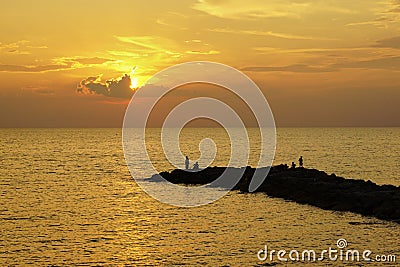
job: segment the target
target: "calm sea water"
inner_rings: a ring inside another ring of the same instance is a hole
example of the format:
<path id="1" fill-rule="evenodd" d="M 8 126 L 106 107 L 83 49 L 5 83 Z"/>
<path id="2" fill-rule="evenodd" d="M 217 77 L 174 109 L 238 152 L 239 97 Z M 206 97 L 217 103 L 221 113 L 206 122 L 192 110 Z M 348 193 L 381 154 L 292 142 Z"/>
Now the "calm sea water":
<path id="1" fill-rule="evenodd" d="M 241 194 L 236 191 L 209 205 L 193 208 L 179 208 L 160 203 L 144 193 L 131 177 L 125 163 L 122 150 L 120 129 L 1 129 L 0 136 L 0 266 L 30 265 L 37 266 L 189 266 L 256 266 L 270 262 L 262 262 L 257 259 L 257 252 L 266 245 L 271 249 L 301 250 L 310 248 L 320 251 L 329 247 L 336 248 L 336 240 L 344 237 L 348 242 L 348 249 L 372 250 L 374 254 L 395 254 L 400 262 L 400 225 L 350 213 L 333 212 L 268 197 L 264 194 Z M 274 164 L 289 163 L 303 154 L 306 167 L 321 169 L 344 177 L 371 180 L 380 184 L 386 183 L 400 185 L 399 169 L 400 128 L 283 128 L 277 130 L 277 149 Z M 212 138 L 218 148 L 217 157 L 211 165 L 225 165 L 230 153 L 227 135 L 222 129 L 186 129 L 182 136 L 182 150 L 193 159 L 199 157 L 198 145 L 200 140 L 206 137 Z M 158 140 L 159 130 L 153 129 L 148 131 L 148 141 L 150 154 L 159 170 L 172 169 L 161 154 Z M 358 266 L 366 263 L 334 262 L 326 261 L 306 264 L 317 266 L 334 265 Z M 252 143 L 252 155 L 257 149 L 257 132 L 250 128 L 249 133 Z M 258 157 L 250 155 L 249 165 L 254 165 Z M 287 262 L 282 265 L 302 265 L 298 263 Z M 382 266 L 396 266 L 396 263 L 387 263 Z M 282 264 L 275 259 L 273 263 Z"/>

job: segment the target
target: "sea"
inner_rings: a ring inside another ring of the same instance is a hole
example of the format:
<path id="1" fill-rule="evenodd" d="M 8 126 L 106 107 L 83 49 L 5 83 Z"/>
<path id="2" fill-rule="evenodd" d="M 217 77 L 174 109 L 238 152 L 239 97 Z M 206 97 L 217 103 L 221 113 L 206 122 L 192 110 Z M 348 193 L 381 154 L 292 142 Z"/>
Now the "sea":
<path id="1" fill-rule="evenodd" d="M 347 212 L 336 212 L 270 197 L 263 193 L 248 194 L 233 191 L 212 203 L 196 207 L 177 207 L 162 203 L 145 193 L 131 176 L 124 157 L 121 129 L 0 129 L 0 266 L 366 266 L 400 266 L 400 224 Z M 300 154 L 304 159 L 304 166 L 321 170 L 347 178 L 369 180 L 375 183 L 400 186 L 400 128 L 276 128 L 276 149 L 273 165 L 297 163 Z M 231 145 L 229 137 L 223 128 L 184 128 L 181 134 L 180 144 L 183 155 L 188 155 L 191 160 L 202 159 L 198 143 L 205 138 L 212 139 L 216 147 L 215 158 L 212 162 L 199 160 L 200 167 L 226 165 L 229 161 Z M 146 134 L 148 152 L 158 171 L 167 171 L 177 167 L 170 164 L 162 151 L 159 129 L 147 129 Z M 248 166 L 258 166 L 257 149 L 260 145 L 257 129 L 249 128 L 249 137 L 252 145 Z M 315 250 L 318 259 L 300 259 L 303 250 Z M 343 257 L 349 249 L 360 251 L 359 260 Z M 321 258 L 322 250 L 337 250 L 330 259 L 327 253 Z M 287 252 L 280 259 L 277 254 L 279 249 Z M 360 254 L 370 250 L 367 261 Z M 138 158 L 136 168 L 140 169 L 143 159 Z M 298 260 L 294 251 L 300 252 Z"/>

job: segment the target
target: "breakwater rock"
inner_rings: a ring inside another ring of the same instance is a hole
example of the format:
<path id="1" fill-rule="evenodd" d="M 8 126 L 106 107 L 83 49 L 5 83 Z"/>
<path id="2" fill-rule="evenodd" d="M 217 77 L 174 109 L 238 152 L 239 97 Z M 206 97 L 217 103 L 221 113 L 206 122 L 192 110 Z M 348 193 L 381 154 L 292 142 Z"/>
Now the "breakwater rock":
<path id="1" fill-rule="evenodd" d="M 315 169 L 299 168 L 289 168 L 285 165 L 271 166 L 267 177 L 255 192 L 263 192 L 272 197 L 276 197 L 297 202 L 301 204 L 307 204 L 327 210 L 344 211 L 348 211 L 400 223 L 400 187 L 391 185 L 378 185 L 370 181 L 351 179 L 347 179 Z M 224 187 L 225 182 L 218 182 L 217 178 L 225 172 L 225 176 L 238 179 L 237 183 L 233 189 L 248 192 L 249 185 L 252 177 L 256 169 L 251 167 L 241 168 L 209 167 L 202 170 L 196 171 L 188 171 L 177 169 L 170 172 L 162 172 L 148 179 L 150 181 L 160 181 L 160 175 L 165 179 L 175 184 L 196 185 L 200 185 L 209 184 L 215 181 L 212 186 Z"/>

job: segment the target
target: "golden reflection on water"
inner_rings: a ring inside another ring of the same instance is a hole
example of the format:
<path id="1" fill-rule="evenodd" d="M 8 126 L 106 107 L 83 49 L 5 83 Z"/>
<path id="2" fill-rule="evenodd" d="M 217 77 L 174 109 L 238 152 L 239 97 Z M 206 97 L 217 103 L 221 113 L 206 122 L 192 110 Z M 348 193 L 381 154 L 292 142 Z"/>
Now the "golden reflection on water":
<path id="1" fill-rule="evenodd" d="M 255 266 L 262 263 L 257 260 L 256 253 L 266 245 L 274 249 L 324 249 L 335 244 L 337 238 L 347 238 L 350 248 L 367 249 L 383 254 L 393 253 L 399 255 L 399 247 L 400 225 L 348 213 L 332 212 L 267 197 L 263 194 L 241 194 L 234 192 L 212 204 L 194 208 L 177 208 L 160 203 L 146 195 L 129 175 L 122 155 L 120 130 L 116 129 L 6 129 L 0 131 L 1 138 L 0 199 L 0 265 L 69 266 L 79 265 L 84 266 L 102 265 L 111 266 L 172 266 L 177 265 L 196 266 L 200 265 L 217 266 Z M 302 153 L 307 166 L 323 169 L 351 177 L 367 178 L 380 183 L 399 183 L 396 171 L 399 147 L 399 129 L 313 129 L 283 129 L 278 132 L 278 148 L 276 161 L 288 162 Z M 325 262 L 315 266 L 335 263 Z M 222 136 L 217 142 L 224 143 Z"/>

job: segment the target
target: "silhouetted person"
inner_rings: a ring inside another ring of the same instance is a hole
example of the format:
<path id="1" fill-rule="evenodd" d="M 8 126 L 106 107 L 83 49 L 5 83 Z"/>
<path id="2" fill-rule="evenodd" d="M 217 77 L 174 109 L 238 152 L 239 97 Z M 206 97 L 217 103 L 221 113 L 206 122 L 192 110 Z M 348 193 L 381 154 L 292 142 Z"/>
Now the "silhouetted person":
<path id="1" fill-rule="evenodd" d="M 199 169 L 199 165 L 198 162 L 194 162 L 196 163 L 193 165 L 193 170 L 198 170 Z"/>
<path id="2" fill-rule="evenodd" d="M 284 171 L 287 170 L 289 166 L 286 164 L 281 164 L 277 166 L 274 168 L 280 171 Z"/>
<path id="3" fill-rule="evenodd" d="M 295 169 L 293 168 L 296 168 L 296 164 L 293 162 L 292 161 L 291 168 Z"/>
<path id="4" fill-rule="evenodd" d="M 299 161 L 299 167 L 303 167 L 303 159 L 301 155 L 298 161 Z"/>
<path id="5" fill-rule="evenodd" d="M 186 156 L 185 163 L 185 169 L 188 170 L 189 168 L 189 160 L 188 156 Z"/>
<path id="6" fill-rule="evenodd" d="M 283 166 L 286 171 L 289 167 L 286 163 L 283 165 Z"/>

